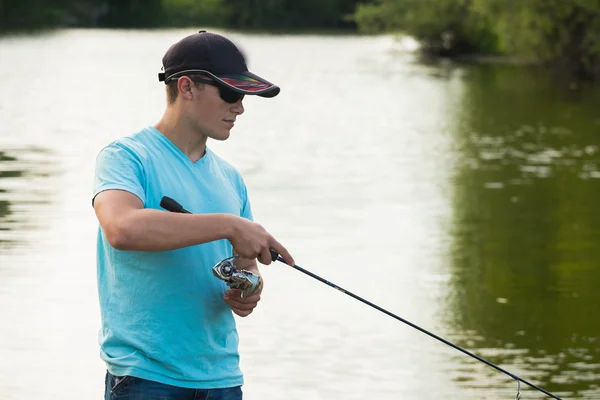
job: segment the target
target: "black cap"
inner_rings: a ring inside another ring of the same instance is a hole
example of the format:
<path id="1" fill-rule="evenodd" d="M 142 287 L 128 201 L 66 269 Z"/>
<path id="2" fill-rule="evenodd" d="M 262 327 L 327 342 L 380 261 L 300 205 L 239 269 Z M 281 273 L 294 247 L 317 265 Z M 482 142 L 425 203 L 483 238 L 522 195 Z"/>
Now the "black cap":
<path id="1" fill-rule="evenodd" d="M 159 81 L 167 83 L 173 79 L 190 74 L 197 74 L 210 76 L 218 83 L 228 87 L 237 92 L 252 95 L 258 95 L 264 97 L 274 97 L 280 92 L 280 88 L 266 80 L 248 71 L 245 58 L 239 49 L 228 39 L 223 36 L 202 30 L 197 33 L 186 37 L 171 46 L 164 55 L 162 61 L 164 71 L 158 74 Z"/>

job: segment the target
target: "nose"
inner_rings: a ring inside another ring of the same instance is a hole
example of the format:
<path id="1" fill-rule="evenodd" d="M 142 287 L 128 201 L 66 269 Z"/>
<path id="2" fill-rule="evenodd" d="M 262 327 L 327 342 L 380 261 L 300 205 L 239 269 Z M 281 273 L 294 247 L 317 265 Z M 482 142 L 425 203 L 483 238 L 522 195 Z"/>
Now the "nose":
<path id="1" fill-rule="evenodd" d="M 243 114 L 245 109 L 244 110 L 243 101 L 243 96 L 242 98 L 232 105 L 231 110 L 232 112 L 237 114 L 239 115 Z"/>

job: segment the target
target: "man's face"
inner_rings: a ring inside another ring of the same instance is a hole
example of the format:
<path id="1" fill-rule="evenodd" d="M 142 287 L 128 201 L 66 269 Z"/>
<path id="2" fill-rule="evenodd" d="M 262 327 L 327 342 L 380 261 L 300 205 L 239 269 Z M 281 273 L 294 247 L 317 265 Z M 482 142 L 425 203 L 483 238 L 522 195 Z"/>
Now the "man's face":
<path id="1" fill-rule="evenodd" d="M 220 96 L 218 87 L 211 84 L 205 84 L 195 85 L 190 86 L 193 96 L 188 105 L 188 114 L 201 133 L 208 137 L 217 140 L 226 140 L 229 136 L 237 117 L 245 111 L 241 99 L 234 103 L 225 102 Z"/>

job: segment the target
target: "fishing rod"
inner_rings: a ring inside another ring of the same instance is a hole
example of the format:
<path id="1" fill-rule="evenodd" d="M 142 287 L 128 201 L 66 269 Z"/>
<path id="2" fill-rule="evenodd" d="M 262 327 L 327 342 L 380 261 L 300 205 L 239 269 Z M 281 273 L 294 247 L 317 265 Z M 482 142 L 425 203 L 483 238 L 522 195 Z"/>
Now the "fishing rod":
<path id="1" fill-rule="evenodd" d="M 335 289 L 379 311 L 393 318 L 406 324 L 431 337 L 507 375 L 518 382 L 517 383 L 521 382 L 541 392 L 554 399 L 561 400 L 561 398 L 553 394 L 534 384 L 527 381 L 467 350 L 389 311 L 351 292 L 346 290 L 331 282 L 297 265 L 292 265 L 291 267 Z M 213 269 L 215 276 L 230 282 L 240 279 L 244 279 L 244 275 L 252 274 L 246 271 L 237 271 L 234 264 L 236 256 L 224 260 L 216 265 Z M 178 202 L 171 198 L 164 196 L 161 201 L 160 206 L 171 212 L 192 214 L 188 210 L 184 209 Z M 236 287 L 243 289 L 250 293 L 256 289 L 259 284 L 260 280 L 256 278 L 251 281 L 248 279 L 243 283 Z M 278 261 L 288 265 L 282 257 L 275 250 L 270 249 L 272 262 Z M 520 384 L 518 387 L 517 399 L 520 399 Z"/>

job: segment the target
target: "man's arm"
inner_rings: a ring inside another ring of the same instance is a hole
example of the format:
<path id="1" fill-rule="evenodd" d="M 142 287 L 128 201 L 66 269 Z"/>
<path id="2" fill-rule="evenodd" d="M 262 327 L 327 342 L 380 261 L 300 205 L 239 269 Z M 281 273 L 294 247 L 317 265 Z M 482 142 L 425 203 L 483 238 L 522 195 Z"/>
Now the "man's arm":
<path id="1" fill-rule="evenodd" d="M 257 259 L 264 264 L 272 263 L 269 249 L 273 249 L 279 253 L 287 260 L 293 260 L 286 249 L 260 225 L 243 218 L 227 214 L 182 214 L 144 208 L 141 200 L 133 194 L 122 190 L 106 190 L 95 196 L 94 207 L 97 217 L 109 243 L 115 248 L 121 250 L 152 251 L 165 251 L 209 242 L 225 238 L 231 242 L 235 252 L 251 260 Z"/>
<path id="2" fill-rule="evenodd" d="M 128 192 L 120 190 L 108 190 L 98 194 L 94 201 L 94 208 L 98 219 L 111 246 L 120 250 L 157 251 L 171 250 L 230 237 L 233 229 L 233 216 L 225 214 L 187 215 L 152 209 L 144 209 L 142 202 L 138 197 Z"/>

